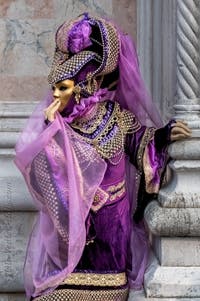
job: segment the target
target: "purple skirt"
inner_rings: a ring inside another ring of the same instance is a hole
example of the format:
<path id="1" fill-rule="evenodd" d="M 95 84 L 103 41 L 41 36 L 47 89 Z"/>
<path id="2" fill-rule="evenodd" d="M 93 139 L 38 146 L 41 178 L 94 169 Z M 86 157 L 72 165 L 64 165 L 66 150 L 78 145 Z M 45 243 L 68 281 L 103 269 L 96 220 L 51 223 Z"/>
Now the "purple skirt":
<path id="1" fill-rule="evenodd" d="M 91 211 L 88 217 L 86 226 L 87 228 L 87 243 L 81 258 L 77 266 L 76 270 L 85 270 L 99 272 L 106 272 L 113 271 L 122 272 L 126 271 L 129 266 L 130 258 L 129 244 L 130 242 L 130 217 L 129 202 L 126 196 L 112 204 L 107 205 L 103 207 L 98 211 L 96 213 Z"/>
<path id="2" fill-rule="evenodd" d="M 126 301 L 128 298 L 128 287 L 126 271 L 130 266 L 131 259 L 129 247 L 130 241 L 130 213 L 129 202 L 125 194 L 123 198 L 111 204 L 104 206 L 96 212 L 90 211 L 86 222 L 87 236 L 87 242 L 81 258 L 74 272 L 51 294 L 39 297 L 34 299 L 36 301 L 67 301 L 65 300 L 73 301 L 77 300 L 86 301 L 100 301 L 104 300 L 115 301 Z"/>

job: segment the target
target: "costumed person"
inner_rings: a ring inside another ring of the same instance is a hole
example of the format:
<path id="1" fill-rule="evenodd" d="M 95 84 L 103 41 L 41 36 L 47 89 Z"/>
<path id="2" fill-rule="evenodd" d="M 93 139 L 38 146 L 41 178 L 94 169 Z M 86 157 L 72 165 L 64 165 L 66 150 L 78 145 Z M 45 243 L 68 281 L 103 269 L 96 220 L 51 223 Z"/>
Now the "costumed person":
<path id="1" fill-rule="evenodd" d="M 170 142 L 188 137 L 191 133 L 184 122 L 173 120 L 163 127 L 156 109 L 147 93 L 140 74 L 136 52 L 129 36 L 121 32 L 111 21 L 85 14 L 72 21 L 63 23 L 57 31 L 55 53 L 48 80 L 52 89 L 47 98 L 38 105 L 17 143 L 15 162 L 21 171 L 34 200 L 39 213 L 29 241 L 24 270 L 24 279 L 27 298 L 40 301 L 93 300 L 127 301 L 129 288 L 141 289 L 148 258 L 149 244 L 143 221 L 143 211 L 149 200 L 158 193 L 168 159 L 167 148 Z"/>

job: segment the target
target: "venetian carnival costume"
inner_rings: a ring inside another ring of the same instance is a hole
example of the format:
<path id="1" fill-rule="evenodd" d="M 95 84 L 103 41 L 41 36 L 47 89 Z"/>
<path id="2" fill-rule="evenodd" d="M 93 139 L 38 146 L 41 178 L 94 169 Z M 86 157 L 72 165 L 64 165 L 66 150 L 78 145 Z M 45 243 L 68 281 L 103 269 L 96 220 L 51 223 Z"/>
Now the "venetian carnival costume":
<path id="1" fill-rule="evenodd" d="M 127 300 L 129 288 L 141 289 L 148 256 L 148 240 L 142 220 L 142 214 L 148 199 L 158 192 L 167 160 L 167 146 L 169 142 L 170 125 L 157 129 L 161 124 L 159 116 L 146 90 L 140 75 L 136 52 L 129 36 L 122 33 L 111 21 L 85 14 L 70 22 L 66 22 L 59 27 L 56 34 L 56 47 L 52 67 L 48 79 L 51 85 L 66 79 L 74 79 L 75 88 L 69 104 L 61 114 L 57 113 L 54 121 L 45 125 L 43 111 L 52 101 L 52 93 L 37 106 L 17 144 L 15 162 L 22 172 L 39 212 L 29 242 L 24 271 L 24 278 L 27 297 L 42 301 L 49 300 L 55 301 L 60 300 Z"/>

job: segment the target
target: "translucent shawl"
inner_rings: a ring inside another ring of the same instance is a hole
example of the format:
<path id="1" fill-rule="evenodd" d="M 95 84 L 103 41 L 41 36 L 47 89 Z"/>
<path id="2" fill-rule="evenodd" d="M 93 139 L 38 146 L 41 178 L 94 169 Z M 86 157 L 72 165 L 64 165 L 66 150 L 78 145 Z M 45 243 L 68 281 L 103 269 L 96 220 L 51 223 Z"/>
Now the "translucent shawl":
<path id="1" fill-rule="evenodd" d="M 94 195 L 96 190 L 103 178 L 106 167 L 105 162 L 99 157 L 91 146 L 85 143 L 73 132 L 69 126 L 64 124 L 62 118 L 58 115 L 53 123 L 40 134 L 37 138 L 37 142 L 33 141 L 24 149 L 18 153 L 15 162 L 22 172 L 24 176 L 29 189 L 34 199 L 39 212 L 38 218 L 30 239 L 26 258 L 24 279 L 25 281 L 25 286 L 28 297 L 35 296 L 53 289 L 70 273 L 72 272 L 80 258 L 85 244 L 85 221 L 93 201 Z"/>
<path id="2" fill-rule="evenodd" d="M 104 176 L 106 168 L 106 163 L 96 152 L 94 148 L 87 144 L 65 122 L 58 112 L 55 119 L 49 126 L 45 125 L 43 111 L 52 100 L 51 92 L 48 97 L 38 105 L 29 120 L 17 143 L 15 163 L 22 172 L 39 212 L 37 220 L 31 235 L 28 247 L 24 270 L 25 289 L 28 297 L 34 297 L 54 290 L 75 268 L 84 249 L 86 236 L 85 229 L 85 221 L 93 201 L 94 195 Z M 122 108 L 128 109 L 134 113 L 142 124 L 157 126 L 161 125 L 160 117 L 147 92 L 139 71 L 137 55 L 130 37 L 119 32 L 121 44 L 119 60 L 119 81 L 116 93 L 113 93 L 112 99 L 119 102 Z M 131 235 L 132 267 L 129 272 L 130 287 L 141 288 L 143 277 L 147 261 L 148 247 L 147 239 L 142 222 L 140 225 L 133 224 L 133 230 Z M 136 173 L 135 169 L 128 164 L 127 171 L 127 177 L 132 213 L 136 205 L 138 186 L 135 179 Z M 107 98 L 111 95 L 108 93 Z"/>
<path id="3" fill-rule="evenodd" d="M 162 126 L 162 122 L 159 113 L 148 92 L 140 73 L 138 58 L 134 44 L 130 36 L 124 34 L 118 30 L 119 36 L 121 41 L 120 46 L 119 67 L 120 77 L 115 96 L 115 100 L 119 102 L 122 107 L 129 110 L 136 115 L 141 124 L 150 127 L 152 126 L 157 128 Z M 142 221 L 136 224 L 132 218 L 137 206 L 137 202 L 140 202 L 138 194 L 138 190 L 140 183 L 140 175 L 132 164 L 129 163 L 129 159 L 127 157 L 126 166 L 127 188 L 128 188 L 131 212 L 132 226 L 130 241 L 131 257 L 131 268 L 127 271 L 130 289 L 141 289 L 142 287 L 145 270 L 147 266 L 150 246 L 149 245 L 148 234 Z"/>

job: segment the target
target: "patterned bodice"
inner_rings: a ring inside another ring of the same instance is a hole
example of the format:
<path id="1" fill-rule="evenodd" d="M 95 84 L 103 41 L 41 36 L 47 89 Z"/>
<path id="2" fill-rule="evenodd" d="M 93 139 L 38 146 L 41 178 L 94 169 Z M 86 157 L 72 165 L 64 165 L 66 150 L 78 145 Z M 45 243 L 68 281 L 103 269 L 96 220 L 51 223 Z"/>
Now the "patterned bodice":
<path id="1" fill-rule="evenodd" d="M 111 163 L 116 164 L 115 158 L 119 158 L 123 155 L 124 151 L 124 147 L 125 137 L 127 133 L 133 133 L 137 131 L 141 126 L 134 115 L 130 112 L 126 110 L 122 110 L 117 102 L 110 101 L 106 101 L 101 103 L 95 104 L 89 112 L 82 117 L 75 120 L 71 123 L 71 127 L 82 136 L 83 139 L 88 143 L 94 146 L 97 152 L 105 159 L 109 160 Z"/>

